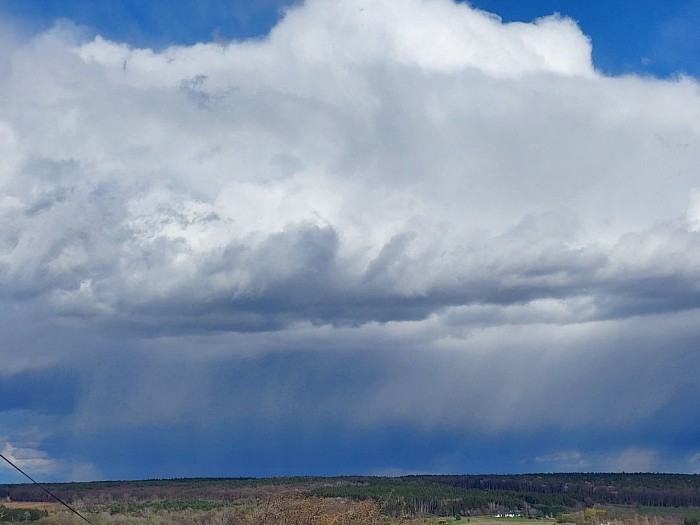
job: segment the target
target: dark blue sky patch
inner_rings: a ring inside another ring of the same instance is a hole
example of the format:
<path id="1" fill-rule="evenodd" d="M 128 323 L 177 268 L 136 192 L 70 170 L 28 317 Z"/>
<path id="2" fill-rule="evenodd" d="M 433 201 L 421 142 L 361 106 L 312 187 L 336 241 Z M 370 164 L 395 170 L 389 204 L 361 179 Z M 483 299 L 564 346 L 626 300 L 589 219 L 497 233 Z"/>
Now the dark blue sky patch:
<path id="1" fill-rule="evenodd" d="M 138 436 L 131 432 L 105 433 L 84 442 L 79 436 L 58 453 L 77 456 L 100 465 L 118 479 L 206 476 L 236 477 L 247 476 L 259 477 L 297 475 L 403 475 L 415 473 L 514 473 L 560 471 L 611 471 L 626 463 L 633 468 L 635 459 L 640 468 L 656 470 L 663 462 L 680 467 L 694 452 L 694 444 L 687 441 L 675 442 L 662 435 L 652 440 L 645 434 L 650 428 L 631 429 L 621 434 L 602 431 L 597 436 L 594 428 L 584 436 L 578 431 L 565 432 L 555 429 L 544 429 L 536 433 L 507 432 L 497 436 L 484 437 L 477 432 L 421 432 L 410 426 L 364 431 L 332 423 L 306 426 L 302 429 L 294 425 L 254 425 L 230 426 L 212 424 L 208 429 L 191 432 L 180 426 L 139 429 Z M 623 439 L 630 444 L 626 447 L 618 446 Z"/>
<path id="2" fill-rule="evenodd" d="M 56 367 L 21 372 L 16 374 L 0 375 L 0 411 L 27 410 L 55 415 L 69 415 L 74 411 L 82 393 L 82 385 L 74 370 Z"/>

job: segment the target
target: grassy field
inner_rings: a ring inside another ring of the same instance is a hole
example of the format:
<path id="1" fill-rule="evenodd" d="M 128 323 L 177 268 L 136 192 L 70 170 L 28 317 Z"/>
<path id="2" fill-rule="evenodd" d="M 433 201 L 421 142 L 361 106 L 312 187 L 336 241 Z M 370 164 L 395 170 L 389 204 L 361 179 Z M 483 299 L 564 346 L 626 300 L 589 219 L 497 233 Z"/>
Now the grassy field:
<path id="1" fill-rule="evenodd" d="M 61 512 L 65 509 L 62 505 L 58 503 L 48 502 L 34 502 L 10 501 L 0 502 L 0 504 L 3 506 L 10 509 L 27 509 L 31 508 L 36 509 L 45 510 L 49 512 Z"/>
<path id="2" fill-rule="evenodd" d="M 648 506 L 631 506 L 627 507 L 619 507 L 621 508 L 640 515 L 665 517 L 668 516 L 681 516 L 684 518 L 695 518 L 700 520 L 700 508 L 694 507 L 670 507 Z"/>
<path id="3" fill-rule="evenodd" d="M 380 505 L 373 501 L 356 501 L 339 498 L 314 498 L 300 497 L 291 499 L 271 497 L 266 499 L 243 502 L 178 501 L 164 500 L 134 502 L 129 504 L 74 502 L 75 506 L 95 525 L 166 525 L 194 525 L 198 524 L 219 525 L 438 525 L 511 525 L 529 522 L 533 525 L 557 525 L 556 519 L 500 518 L 493 516 L 409 516 L 399 517 L 386 515 Z M 33 521 L 36 525 L 75 525 L 86 523 L 57 504 L 43 502 L 6 502 L 2 507 L 18 512 L 10 519 L 4 518 L 0 507 L 0 523 Z M 640 508 L 627 518 L 618 518 L 608 521 L 600 520 L 585 522 L 580 525 L 684 525 L 680 515 L 688 514 L 689 509 L 666 509 L 650 508 L 648 514 L 639 514 Z M 29 514 L 20 514 L 31 509 L 46 511 L 49 515 L 29 520 Z M 690 515 L 700 514 L 700 509 L 690 509 Z M 624 514 L 632 509 L 616 509 Z M 656 514 L 664 514 L 665 518 L 659 518 Z"/>
<path id="4" fill-rule="evenodd" d="M 506 518 L 500 518 L 493 516 L 473 516 L 471 517 L 440 517 L 422 518 L 418 523 L 434 525 L 448 524 L 453 525 L 512 525 L 515 523 L 523 523 L 527 522 L 533 525 L 554 525 L 557 521 L 553 519 L 542 519 L 534 520 L 522 517 Z M 401 520 L 397 520 L 396 523 L 401 523 Z"/>

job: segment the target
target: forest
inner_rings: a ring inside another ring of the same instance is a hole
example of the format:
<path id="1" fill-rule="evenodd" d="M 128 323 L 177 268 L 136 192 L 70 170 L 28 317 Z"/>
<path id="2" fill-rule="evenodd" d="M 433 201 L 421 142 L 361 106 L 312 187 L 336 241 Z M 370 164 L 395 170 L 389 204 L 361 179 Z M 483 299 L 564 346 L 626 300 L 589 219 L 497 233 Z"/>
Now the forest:
<path id="1" fill-rule="evenodd" d="M 167 516 L 162 523 L 175 522 L 175 516 L 189 516 L 193 523 L 206 523 L 204 516 L 229 515 L 222 523 L 247 523 L 242 519 L 251 519 L 250 523 L 278 523 L 260 518 L 263 511 L 286 517 L 279 523 L 291 523 L 288 514 L 315 507 L 319 516 L 327 512 L 336 516 L 336 522 L 359 523 L 372 514 L 379 520 L 408 520 L 436 518 L 475 519 L 474 523 L 497 518 L 524 520 L 537 519 L 584 525 L 639 523 L 647 525 L 697 525 L 700 517 L 700 475 L 587 473 L 576 474 L 477 475 L 425 475 L 394 477 L 361 476 L 209 479 L 204 478 L 136 481 L 111 481 L 53 484 L 45 485 L 55 496 L 94 517 L 124 516 L 153 522 L 153 517 Z M 0 522 L 31 521 L 52 523 L 50 514 L 62 511 L 52 497 L 38 486 L 30 484 L 0 485 L 0 498 L 6 501 L 0 509 Z M 631 521 L 642 517 L 651 521 Z"/>

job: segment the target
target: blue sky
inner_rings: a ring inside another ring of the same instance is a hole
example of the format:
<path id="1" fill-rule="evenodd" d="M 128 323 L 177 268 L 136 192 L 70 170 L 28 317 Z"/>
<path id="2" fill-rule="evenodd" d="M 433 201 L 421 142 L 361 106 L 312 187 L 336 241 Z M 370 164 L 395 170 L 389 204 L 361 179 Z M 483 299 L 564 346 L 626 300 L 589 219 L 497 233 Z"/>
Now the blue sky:
<path id="1" fill-rule="evenodd" d="M 700 287 L 700 76 L 699 3 L 649 1 L 590 2 L 571 1 L 331 0 L 236 2 L 116 2 L 0 0 L 0 323 L 0 451 L 41 480 L 132 479 L 157 477 L 590 471 L 700 472 Z M 22 482 L 16 472 L 0 468 L 0 482 Z"/>
<path id="2" fill-rule="evenodd" d="M 578 2 L 574 0 L 536 0 L 529 2 L 519 2 L 515 0 L 485 0 L 471 3 L 488 11 L 497 13 L 507 21 L 529 21 L 538 16 L 543 16 L 555 12 L 574 18 L 593 42 L 593 59 L 598 68 L 609 74 L 633 73 L 666 76 L 682 73 L 697 76 L 700 71 L 697 58 L 700 42 L 692 28 L 700 17 L 700 7 L 693 1 L 623 0 L 618 2 Z"/>

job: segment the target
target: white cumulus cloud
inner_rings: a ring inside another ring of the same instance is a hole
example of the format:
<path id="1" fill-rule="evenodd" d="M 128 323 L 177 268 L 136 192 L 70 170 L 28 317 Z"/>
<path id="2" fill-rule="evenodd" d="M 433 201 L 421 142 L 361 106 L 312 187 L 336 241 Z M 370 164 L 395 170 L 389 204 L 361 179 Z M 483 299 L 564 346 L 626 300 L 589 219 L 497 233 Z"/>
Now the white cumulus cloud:
<path id="1" fill-rule="evenodd" d="M 332 371 L 334 351 L 379 349 L 366 368 L 355 363 L 357 377 L 385 370 L 386 376 L 359 395 L 364 402 L 342 413 L 348 422 L 371 427 L 392 419 L 427 428 L 477 425 L 489 432 L 602 422 L 612 429 L 652 417 L 693 386 L 695 319 L 700 301 L 700 207 L 697 172 L 700 161 L 700 88 L 694 78 L 605 77 L 591 64 L 591 42 L 573 20 L 557 15 L 526 23 L 503 23 L 498 17 L 449 0 L 310 0 L 290 9 L 266 38 L 150 50 L 96 37 L 87 39 L 67 23 L 24 40 L 9 40 L 0 53 L 0 241 L 0 302 L 6 315 L 0 322 L 8 342 L 0 354 L 13 372 L 53 364 L 63 355 L 81 356 L 94 365 L 102 355 L 145 351 L 154 360 L 146 371 L 126 367 L 124 375 L 91 371 L 80 377 L 94 385 L 74 408 L 84 428 L 101 419 L 100 407 L 109 400 L 122 407 L 123 424 L 142 415 L 169 422 L 185 420 L 196 402 L 215 403 L 207 385 L 215 371 L 198 368 L 176 397 L 152 385 L 171 385 L 179 370 L 161 366 L 169 356 L 192 353 L 204 361 L 230 354 L 262 356 L 292 348 L 318 352 Z M 654 467 L 654 456 L 632 448 L 616 465 Z M 270 414 L 287 413 L 271 386 L 248 385 L 268 394 Z M 318 417 L 337 412 L 340 391 L 319 408 Z M 488 387 L 494 374 L 505 379 L 502 388 Z M 427 372 L 433 389 L 420 388 Z M 600 406 L 614 407 L 599 418 Z"/>

